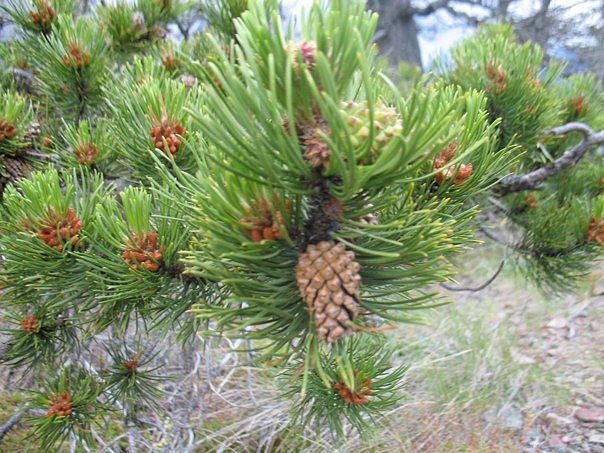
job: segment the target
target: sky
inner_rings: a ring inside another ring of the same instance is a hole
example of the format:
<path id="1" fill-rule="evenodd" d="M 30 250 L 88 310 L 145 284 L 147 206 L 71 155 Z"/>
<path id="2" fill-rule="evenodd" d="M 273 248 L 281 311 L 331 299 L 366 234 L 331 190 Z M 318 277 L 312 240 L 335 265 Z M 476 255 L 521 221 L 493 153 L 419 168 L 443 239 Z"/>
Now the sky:
<path id="1" fill-rule="evenodd" d="M 420 48 L 424 65 L 428 66 L 438 55 L 447 54 L 451 47 L 474 32 L 470 27 L 455 20 L 447 13 L 442 11 L 425 18 L 417 20 L 421 30 L 419 37 Z M 551 8 L 563 8 L 568 16 L 574 16 L 592 10 L 602 0 L 552 0 Z M 533 13 L 542 2 L 535 0 L 519 0 L 512 3 L 512 13 L 518 17 L 525 17 Z M 297 13 L 312 4 L 314 0 L 283 0 L 281 4 Z M 477 10 L 462 4 L 456 4 L 457 9 L 467 12 L 477 14 Z M 591 25 L 602 18 L 595 15 L 586 18 L 586 26 Z"/>

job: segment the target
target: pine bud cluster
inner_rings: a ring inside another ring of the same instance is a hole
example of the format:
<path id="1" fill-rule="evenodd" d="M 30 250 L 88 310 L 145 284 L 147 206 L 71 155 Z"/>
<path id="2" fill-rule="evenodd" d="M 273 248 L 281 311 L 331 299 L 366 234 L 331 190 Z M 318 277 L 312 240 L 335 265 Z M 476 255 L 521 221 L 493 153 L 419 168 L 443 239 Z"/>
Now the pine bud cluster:
<path id="1" fill-rule="evenodd" d="M 22 320 L 21 325 L 20 325 L 22 330 L 28 333 L 36 333 L 40 331 L 41 323 L 39 319 L 34 316 L 28 316 Z"/>
<path id="2" fill-rule="evenodd" d="M 348 388 L 344 382 L 337 382 L 334 386 L 339 396 L 343 399 L 346 404 L 356 404 L 360 405 L 367 404 L 368 402 L 367 396 L 371 396 L 373 392 L 371 389 L 372 381 L 369 379 L 364 382 L 361 385 L 357 390 L 353 391 Z"/>
<path id="3" fill-rule="evenodd" d="M 74 149 L 74 154 L 76 157 L 79 164 L 88 165 L 92 165 L 97 157 L 99 152 L 97 148 L 91 143 L 86 143 Z"/>
<path id="4" fill-rule="evenodd" d="M 437 183 L 440 184 L 448 180 L 453 180 L 453 184 L 458 185 L 462 184 L 471 177 L 473 170 L 473 166 L 471 163 L 454 165 L 442 170 L 441 169 L 447 165 L 454 157 L 457 150 L 457 143 L 454 139 L 439 155 L 434 162 L 434 170 L 438 172 L 435 177 Z"/>
<path id="5" fill-rule="evenodd" d="M 182 143 L 182 138 L 184 138 L 186 131 L 182 125 L 178 124 L 171 124 L 166 120 L 164 120 L 159 124 L 154 125 L 151 131 L 150 135 L 154 142 L 156 148 L 170 154 L 175 158 L 177 157 L 178 151 Z"/>
<path id="6" fill-rule="evenodd" d="M 73 410 L 72 403 L 72 397 L 70 393 L 65 392 L 60 395 L 51 397 L 50 399 L 51 403 L 50 407 L 46 414 L 46 417 L 61 416 L 67 416 L 71 415 Z"/>
<path id="7" fill-rule="evenodd" d="M 63 251 L 65 245 L 71 244 L 76 245 L 80 242 L 79 233 L 83 225 L 81 220 L 77 217 L 73 208 L 69 208 L 65 216 L 53 210 L 49 214 L 45 220 L 41 222 L 41 227 L 36 235 L 50 247 L 55 249 L 60 252 Z"/>
<path id="8" fill-rule="evenodd" d="M 588 243 L 595 242 L 600 246 L 604 246 L 604 217 L 597 219 L 594 216 L 590 221 L 588 226 L 587 241 Z"/>
<path id="9" fill-rule="evenodd" d="M 7 120 L 0 119 L 0 142 L 5 141 L 3 140 L 9 139 L 15 136 L 16 131 L 14 125 L 6 121 Z"/>
<path id="10" fill-rule="evenodd" d="M 49 29 L 50 24 L 53 22 L 56 17 L 56 13 L 48 1 L 42 0 L 37 5 L 37 9 L 35 10 L 29 11 L 29 15 L 35 25 L 45 31 Z"/>
<path id="11" fill-rule="evenodd" d="M 506 79 L 506 75 L 504 69 L 500 66 L 496 66 L 494 63 L 490 63 L 486 68 L 486 74 L 489 79 L 493 85 L 490 89 L 494 90 L 496 94 L 500 94 L 504 92 L 507 88 Z"/>
<path id="12" fill-rule="evenodd" d="M 147 270 L 153 272 L 158 272 L 163 256 L 163 247 L 159 246 L 157 233 L 152 231 L 148 233 L 139 235 L 133 232 L 130 239 L 127 247 L 122 254 L 123 258 L 133 269 L 140 270 Z"/>
<path id="13" fill-rule="evenodd" d="M 281 231 L 286 228 L 286 223 L 285 219 L 279 210 L 275 208 L 279 201 L 277 197 L 272 204 L 266 198 L 252 202 L 252 206 L 245 210 L 250 216 L 240 220 L 246 225 L 244 232 L 256 243 L 266 240 L 272 241 L 285 239 Z M 284 209 L 287 217 L 291 216 L 291 201 L 286 199 Z"/>
<path id="14" fill-rule="evenodd" d="M 68 54 L 63 55 L 62 59 L 65 65 L 74 69 L 81 70 L 85 66 L 89 65 L 91 61 L 91 57 L 90 53 L 83 51 L 79 45 L 75 43 L 73 43 L 68 46 Z"/>

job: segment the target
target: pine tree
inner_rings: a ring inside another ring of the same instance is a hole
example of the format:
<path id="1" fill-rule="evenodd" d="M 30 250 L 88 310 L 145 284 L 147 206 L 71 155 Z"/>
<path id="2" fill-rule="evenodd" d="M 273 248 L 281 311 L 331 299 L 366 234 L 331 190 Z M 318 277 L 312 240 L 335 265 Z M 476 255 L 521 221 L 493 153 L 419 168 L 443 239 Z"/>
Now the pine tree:
<path id="1" fill-rule="evenodd" d="M 46 451 L 69 439 L 92 451 L 114 413 L 122 413 L 128 430 L 142 411 L 155 410 L 168 374 L 151 339 L 174 337 L 189 348 L 199 336 L 208 344 L 215 338 L 237 338 L 249 344 L 255 364 L 272 365 L 292 406 L 293 426 L 312 424 L 343 437 L 349 425 L 364 433 L 374 428 L 376 416 L 399 401 L 406 366 L 396 363 L 384 332 L 400 324 L 422 322 L 421 311 L 441 305 L 432 286 L 453 276 L 453 259 L 475 242 L 478 213 L 493 190 L 505 195 L 506 212 L 526 233 L 517 249 L 533 259 L 538 278 L 560 289 L 602 251 L 601 157 L 589 155 L 571 169 L 573 179 L 555 175 L 533 199 L 506 192 L 510 173 L 533 171 L 577 144 L 579 137 L 557 138 L 545 150 L 538 133 L 569 120 L 601 121 L 601 90 L 588 75 L 563 80 L 555 67 L 538 79 L 540 51 L 515 44 L 507 31 L 494 45 L 496 57 L 482 58 L 480 44 L 465 43 L 456 54 L 456 68 L 403 94 L 379 71 L 373 37 L 377 19 L 361 1 L 333 0 L 328 7 L 316 3 L 303 18 L 298 35 L 293 26 L 283 26 L 276 0 L 209 2 L 200 12 L 208 25 L 206 32 L 177 43 L 167 40 L 167 26 L 196 13 L 186 1 L 142 0 L 77 15 L 74 2 L 66 0 L 26 0 L 3 8 L 20 35 L 3 49 L 0 149 L 3 167 L 0 276 L 5 344 L 0 359 L 32 376 L 49 376 L 34 389 L 27 407 L 33 435 Z M 97 368 L 81 358 L 97 341 L 108 358 Z M 10 76 L 12 63 L 25 75 L 25 84 Z M 551 221 L 566 223 L 553 235 Z M 553 282 L 547 273 L 565 269 Z M 483 63 L 471 71 L 462 64 Z"/>
<path id="2" fill-rule="evenodd" d="M 544 66 L 542 49 L 529 43 L 519 44 L 510 26 L 493 26 L 484 29 L 476 36 L 463 42 L 453 50 L 453 65 L 441 65 L 439 73 L 450 83 L 469 89 L 482 89 L 488 99 L 490 118 L 501 118 L 498 147 L 517 143 L 518 162 L 509 169 L 517 174 L 504 179 L 494 193 L 499 198 L 498 211 L 508 219 L 516 233 L 514 243 L 509 247 L 514 255 L 521 259 L 522 271 L 546 292 L 562 292 L 574 289 L 590 271 L 592 262 L 602 256 L 601 246 L 595 238 L 604 207 L 603 179 L 604 175 L 604 158 L 601 153 L 588 152 L 602 141 L 602 133 L 592 132 L 604 127 L 604 97 L 601 85 L 591 74 L 577 74 L 562 78 L 563 64 L 554 61 Z"/>

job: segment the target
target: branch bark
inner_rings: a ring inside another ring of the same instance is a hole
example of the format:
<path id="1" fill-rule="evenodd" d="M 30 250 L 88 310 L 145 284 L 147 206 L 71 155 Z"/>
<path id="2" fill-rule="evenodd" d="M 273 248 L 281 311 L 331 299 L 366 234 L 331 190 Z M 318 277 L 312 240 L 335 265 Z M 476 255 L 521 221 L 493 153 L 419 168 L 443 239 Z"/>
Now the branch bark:
<path id="1" fill-rule="evenodd" d="M 522 175 L 512 175 L 503 179 L 495 191 L 501 196 L 526 190 L 532 190 L 543 189 L 542 182 L 568 168 L 577 164 L 585 155 L 590 150 L 604 142 L 604 130 L 596 132 L 587 124 L 578 122 L 572 122 L 545 132 L 543 135 L 553 135 L 555 136 L 564 135 L 571 132 L 578 132 L 584 135 L 583 140 L 567 151 L 560 157 L 546 166 Z"/>
<path id="2" fill-rule="evenodd" d="M 27 414 L 27 409 L 21 409 L 13 414 L 6 423 L 0 426 L 0 444 L 4 437 L 17 425 L 18 425 L 23 418 Z"/>

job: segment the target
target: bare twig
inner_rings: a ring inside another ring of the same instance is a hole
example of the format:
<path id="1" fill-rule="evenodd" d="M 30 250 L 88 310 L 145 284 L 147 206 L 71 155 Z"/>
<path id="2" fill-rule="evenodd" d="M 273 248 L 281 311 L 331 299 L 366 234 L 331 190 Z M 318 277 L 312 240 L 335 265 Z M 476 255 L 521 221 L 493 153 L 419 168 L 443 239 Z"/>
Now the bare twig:
<path id="1" fill-rule="evenodd" d="M 474 287 L 457 287 L 446 284 L 445 283 L 441 284 L 442 287 L 450 291 L 461 292 L 478 292 L 484 289 L 488 286 L 498 277 L 502 270 L 505 264 L 505 260 L 502 260 L 494 274 L 486 281 L 482 284 L 478 286 Z"/>
<path id="2" fill-rule="evenodd" d="M 485 227 L 480 227 L 480 232 L 485 236 L 493 241 L 513 250 L 518 250 L 519 246 L 515 244 L 513 244 L 502 238 L 495 233 Z"/>
<path id="3" fill-rule="evenodd" d="M 17 425 L 18 425 L 23 418 L 27 414 L 27 409 L 25 408 L 17 411 L 9 418 L 7 422 L 0 426 L 0 443 L 5 436 Z"/>
<path id="4" fill-rule="evenodd" d="M 545 132 L 544 135 L 563 135 L 572 132 L 577 132 L 582 133 L 584 137 L 582 141 L 567 151 L 560 157 L 546 166 L 523 175 L 512 175 L 503 179 L 496 190 L 499 195 L 504 195 L 525 190 L 534 190 L 542 188 L 541 182 L 557 174 L 567 168 L 577 164 L 589 150 L 604 142 L 604 130 L 596 132 L 587 124 L 579 122 L 572 122 Z"/>

